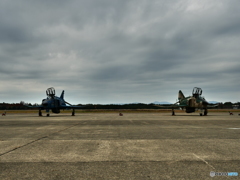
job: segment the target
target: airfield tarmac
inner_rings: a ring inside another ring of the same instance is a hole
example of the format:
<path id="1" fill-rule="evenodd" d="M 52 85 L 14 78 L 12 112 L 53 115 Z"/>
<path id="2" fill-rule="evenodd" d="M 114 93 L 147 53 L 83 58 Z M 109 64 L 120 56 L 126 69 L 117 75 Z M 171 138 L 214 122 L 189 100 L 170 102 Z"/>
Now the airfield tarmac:
<path id="1" fill-rule="evenodd" d="M 210 172 L 240 172 L 240 116 L 235 113 L 232 117 L 227 113 L 211 113 L 207 116 L 201 116 L 197 113 L 191 114 L 179 113 L 175 116 L 172 116 L 168 113 L 124 113 L 123 117 L 115 113 L 77 113 L 74 117 L 67 114 L 53 114 L 49 117 L 38 117 L 37 114 L 8 114 L 0 117 L 0 179 L 96 179 L 203 179 L 239 179 L 240 177 L 210 177 Z"/>

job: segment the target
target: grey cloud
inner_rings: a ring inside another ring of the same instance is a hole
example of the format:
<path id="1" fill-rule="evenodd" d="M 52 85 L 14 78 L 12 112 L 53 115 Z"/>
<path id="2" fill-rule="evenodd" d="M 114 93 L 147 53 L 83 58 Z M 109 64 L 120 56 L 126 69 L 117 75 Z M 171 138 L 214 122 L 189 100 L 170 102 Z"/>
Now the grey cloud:
<path id="1" fill-rule="evenodd" d="M 22 96 L 23 100 L 31 102 L 33 97 L 43 96 L 46 88 L 53 86 L 58 90 L 65 89 L 69 99 L 77 103 L 151 102 L 156 100 L 175 101 L 179 88 L 190 92 L 194 86 L 201 86 L 205 92 L 215 98 L 210 100 L 222 101 L 229 100 L 234 101 L 237 97 L 225 94 L 226 98 L 222 97 L 223 92 L 227 92 L 236 93 L 240 86 L 236 79 L 239 75 L 239 52 L 238 48 L 239 36 L 239 22 L 240 14 L 237 8 L 239 1 L 180 1 L 176 2 L 170 1 L 152 1 L 138 0 L 123 1 L 111 0 L 98 1 L 94 0 L 86 1 L 71 0 L 70 1 L 20 1 L 13 3 L 4 0 L 0 8 L 0 65 L 1 82 L 5 87 L 0 87 L 0 98 L 6 101 L 11 97 L 7 95 L 7 89 L 18 89 L 19 94 L 10 93 L 12 98 Z M 226 82 L 224 87 L 222 82 Z"/>

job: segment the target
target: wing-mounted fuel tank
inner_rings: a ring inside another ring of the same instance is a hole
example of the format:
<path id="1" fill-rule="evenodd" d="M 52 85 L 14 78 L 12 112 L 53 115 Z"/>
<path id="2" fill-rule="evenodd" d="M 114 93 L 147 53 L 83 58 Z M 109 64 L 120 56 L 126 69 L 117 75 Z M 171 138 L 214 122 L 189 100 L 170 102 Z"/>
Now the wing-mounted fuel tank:
<path id="1" fill-rule="evenodd" d="M 60 113 L 60 100 L 55 98 L 54 98 L 51 103 L 52 108 L 52 112 L 55 113 Z"/>
<path id="2" fill-rule="evenodd" d="M 186 109 L 186 113 L 190 113 L 195 112 L 195 108 L 193 107 L 187 107 Z"/>
<path id="3" fill-rule="evenodd" d="M 60 109 L 54 108 L 52 110 L 53 113 L 60 113 Z"/>

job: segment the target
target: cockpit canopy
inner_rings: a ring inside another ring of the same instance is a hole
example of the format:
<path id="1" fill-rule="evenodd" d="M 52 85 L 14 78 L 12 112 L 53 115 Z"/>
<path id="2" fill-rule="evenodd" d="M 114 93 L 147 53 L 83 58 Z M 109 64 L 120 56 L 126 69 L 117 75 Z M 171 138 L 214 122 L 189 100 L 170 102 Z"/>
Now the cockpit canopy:
<path id="1" fill-rule="evenodd" d="M 198 96 L 202 95 L 202 89 L 197 87 L 194 87 L 192 93 L 192 94 L 194 97 L 198 97 Z"/>
<path id="2" fill-rule="evenodd" d="M 55 90 L 52 86 L 50 89 L 49 87 L 46 91 L 46 95 L 50 97 L 54 97 L 55 95 Z"/>

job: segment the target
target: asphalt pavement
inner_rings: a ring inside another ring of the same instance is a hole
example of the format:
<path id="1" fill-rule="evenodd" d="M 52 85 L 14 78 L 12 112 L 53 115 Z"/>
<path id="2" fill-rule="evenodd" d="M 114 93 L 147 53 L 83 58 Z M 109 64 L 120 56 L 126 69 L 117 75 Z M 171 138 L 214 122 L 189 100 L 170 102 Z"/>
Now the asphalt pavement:
<path id="1" fill-rule="evenodd" d="M 240 175 L 232 177 L 226 176 L 211 177 L 210 172 L 240 172 L 240 117 L 236 114 L 231 116 L 227 113 L 211 113 L 207 116 L 199 116 L 198 113 L 190 114 L 180 113 L 173 117 L 168 113 L 124 113 L 122 117 L 117 113 L 77 113 L 75 117 L 68 114 L 53 114 L 49 117 L 38 117 L 37 114 L 8 114 L 0 117 L 0 179 L 94 179 L 195 179 L 240 179 Z"/>

